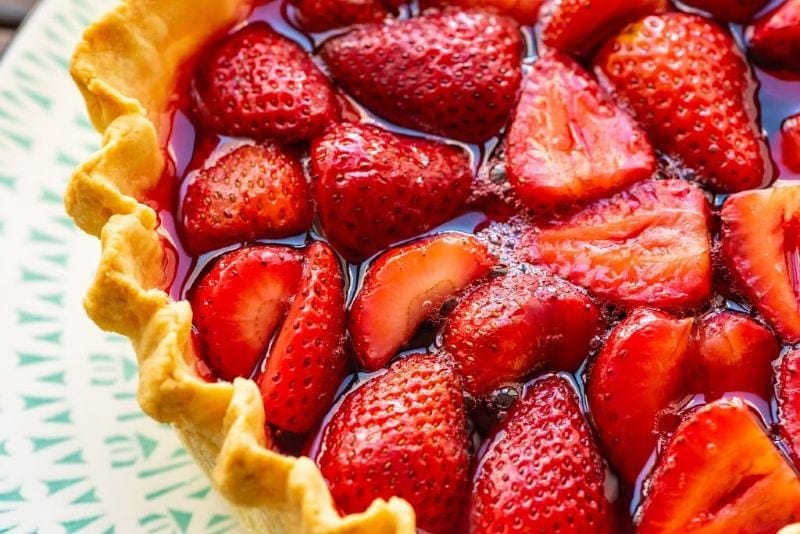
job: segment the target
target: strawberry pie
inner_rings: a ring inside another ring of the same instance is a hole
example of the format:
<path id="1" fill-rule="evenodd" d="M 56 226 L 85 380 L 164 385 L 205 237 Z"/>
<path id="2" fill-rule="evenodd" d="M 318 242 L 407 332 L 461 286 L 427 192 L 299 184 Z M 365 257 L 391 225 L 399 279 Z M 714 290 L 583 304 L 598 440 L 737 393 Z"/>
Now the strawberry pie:
<path id="1" fill-rule="evenodd" d="M 170 423 L 250 532 L 608 533 L 774 532 L 800 529 L 800 134 L 800 1 L 532 0 L 127 0 L 87 30 L 73 57 L 72 70 L 95 126 L 104 134 L 103 148 L 75 171 L 65 200 L 77 225 L 102 239 L 102 262 L 84 304 L 98 326 L 130 337 L 140 362 L 139 403 L 155 420 Z"/>

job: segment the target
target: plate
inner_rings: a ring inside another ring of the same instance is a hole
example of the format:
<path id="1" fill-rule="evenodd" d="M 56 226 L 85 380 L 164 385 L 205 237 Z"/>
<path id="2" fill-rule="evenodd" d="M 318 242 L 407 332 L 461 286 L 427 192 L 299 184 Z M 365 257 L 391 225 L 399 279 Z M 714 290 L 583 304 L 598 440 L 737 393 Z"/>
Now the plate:
<path id="1" fill-rule="evenodd" d="M 67 72 L 69 56 L 85 26 L 116 3 L 110 0 L 44 0 L 21 29 L 0 65 L 0 532 L 86 533 L 141 532 L 237 532 L 238 526 L 221 498 L 217 496 L 169 427 L 150 420 L 140 410 L 135 399 L 137 373 L 134 355 L 126 339 L 102 333 L 85 315 L 81 302 L 99 259 L 99 241 L 79 231 L 64 212 L 62 196 L 72 169 L 98 148 L 100 137 L 89 124 L 82 101 Z"/>

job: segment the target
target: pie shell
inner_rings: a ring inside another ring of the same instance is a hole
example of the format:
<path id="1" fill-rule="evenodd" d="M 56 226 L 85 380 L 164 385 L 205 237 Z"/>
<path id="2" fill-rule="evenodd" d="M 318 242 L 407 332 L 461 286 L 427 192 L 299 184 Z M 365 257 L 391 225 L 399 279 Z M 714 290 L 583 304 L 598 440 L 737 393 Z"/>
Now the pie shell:
<path id="1" fill-rule="evenodd" d="M 375 500 L 364 513 L 340 517 L 321 473 L 311 459 L 284 456 L 266 448 L 264 404 L 253 380 L 237 379 L 232 383 L 206 383 L 195 371 L 191 338 L 192 310 L 186 301 L 175 302 L 165 293 L 164 254 L 157 232 L 157 213 L 137 200 L 159 183 L 165 164 L 161 148 L 167 131 L 165 117 L 179 70 L 207 41 L 245 19 L 251 8 L 251 0 L 126 0 L 87 29 L 73 55 L 70 71 L 86 102 L 93 125 L 103 134 L 102 148 L 74 171 L 65 196 L 66 210 L 81 229 L 100 238 L 102 250 L 99 267 L 83 304 L 88 314 L 100 328 L 128 336 L 135 350 L 139 367 L 138 400 L 144 412 L 159 422 L 169 423 L 223 496 L 229 500 L 243 525 L 252 532 L 415 533 L 414 509 L 403 499 Z"/>

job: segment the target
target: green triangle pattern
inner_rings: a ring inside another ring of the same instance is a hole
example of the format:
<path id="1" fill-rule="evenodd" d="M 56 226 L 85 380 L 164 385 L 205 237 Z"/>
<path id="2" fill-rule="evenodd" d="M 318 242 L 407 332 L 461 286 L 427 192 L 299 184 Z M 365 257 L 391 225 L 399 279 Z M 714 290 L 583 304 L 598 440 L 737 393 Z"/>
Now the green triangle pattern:
<path id="1" fill-rule="evenodd" d="M 51 361 L 55 359 L 55 358 L 51 356 L 45 356 L 36 354 L 20 352 L 21 353 L 17 353 L 18 357 L 18 365 L 21 367 Z"/>
<path id="2" fill-rule="evenodd" d="M 67 532 L 69 534 L 77 533 L 101 517 L 102 516 L 91 516 L 85 518 L 69 521 L 63 522 L 61 523 Z"/>
<path id="3" fill-rule="evenodd" d="M 88 491 L 75 499 L 70 504 L 79 504 L 96 503 L 100 502 L 96 494 L 96 490 L 97 489 L 93 488 Z"/>
<path id="4" fill-rule="evenodd" d="M 76 451 L 56 461 L 57 464 L 84 464 L 86 463 L 83 458 L 81 449 Z"/>
<path id="5" fill-rule="evenodd" d="M 171 509 L 168 510 L 170 514 L 174 520 L 181 532 L 187 532 L 189 524 L 192 518 L 192 514 L 188 512 Z"/>
<path id="6" fill-rule="evenodd" d="M 64 479 L 60 479 L 45 481 L 42 482 L 47 486 L 48 494 L 50 496 L 85 480 L 85 476 L 80 478 Z"/>
<path id="7" fill-rule="evenodd" d="M 36 437 L 31 437 L 30 440 L 32 444 L 34 452 L 37 452 L 52 446 L 68 441 L 71 437 L 63 436 L 61 437 L 50 438 Z"/>
<path id="8" fill-rule="evenodd" d="M 24 410 L 34 409 L 35 408 L 63 400 L 62 398 L 46 397 L 23 396 L 22 398 L 24 405 Z"/>
<path id="9" fill-rule="evenodd" d="M 73 422 L 71 416 L 71 410 L 66 410 L 43 420 L 47 422 L 59 424 L 72 424 Z"/>

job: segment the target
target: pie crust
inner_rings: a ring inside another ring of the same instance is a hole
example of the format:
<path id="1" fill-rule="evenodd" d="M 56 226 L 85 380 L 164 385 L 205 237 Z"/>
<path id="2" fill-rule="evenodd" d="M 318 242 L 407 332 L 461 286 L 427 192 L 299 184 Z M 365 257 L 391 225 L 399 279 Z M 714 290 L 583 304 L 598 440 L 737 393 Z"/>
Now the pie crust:
<path id="1" fill-rule="evenodd" d="M 129 336 L 139 362 L 138 400 L 144 412 L 158 421 L 171 424 L 192 455 L 213 481 L 215 487 L 229 500 L 244 526 L 252 532 L 315 532 L 415 533 L 415 518 L 413 508 L 403 499 L 375 500 L 366 512 L 340 517 L 322 476 L 312 459 L 287 457 L 265 448 L 264 410 L 259 390 L 253 381 L 239 378 L 232 383 L 207 383 L 194 372 L 191 336 L 192 313 L 188 301 L 173 302 L 162 289 L 164 255 L 157 232 L 157 217 L 152 209 L 138 201 L 159 182 L 164 166 L 159 130 L 180 66 L 212 37 L 246 18 L 253 0 L 122 0 L 118 6 L 87 29 L 71 61 L 71 74 L 83 94 L 92 123 L 103 135 L 102 148 L 74 171 L 65 196 L 66 210 L 82 230 L 101 238 L 102 255 L 96 276 L 83 303 L 87 313 L 101 328 Z"/>

